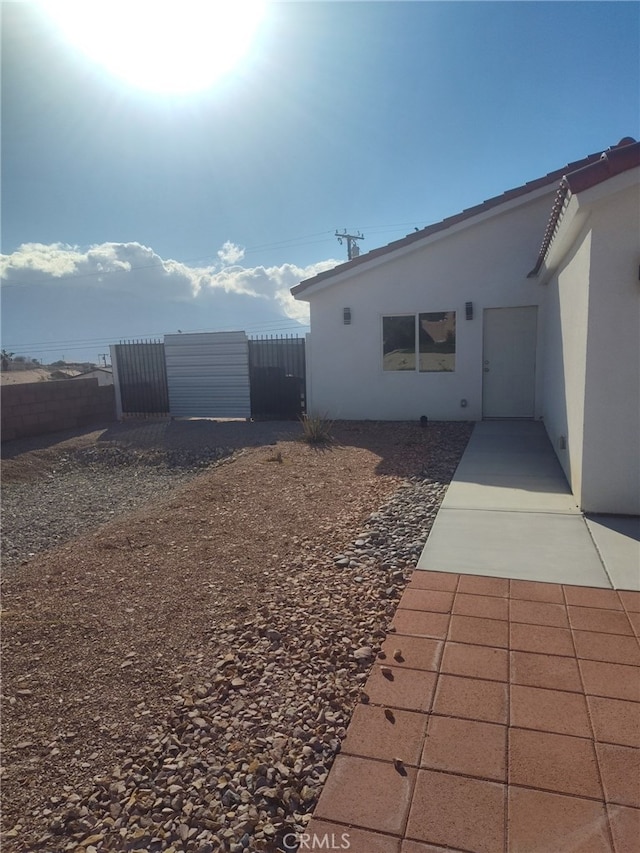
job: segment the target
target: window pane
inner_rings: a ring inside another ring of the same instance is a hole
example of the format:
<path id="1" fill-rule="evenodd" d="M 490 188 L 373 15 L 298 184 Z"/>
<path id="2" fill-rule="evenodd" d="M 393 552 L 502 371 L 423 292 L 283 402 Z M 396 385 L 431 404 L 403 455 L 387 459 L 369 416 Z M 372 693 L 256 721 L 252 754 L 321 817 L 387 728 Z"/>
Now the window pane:
<path id="1" fill-rule="evenodd" d="M 456 334 L 455 325 L 455 311 L 448 312 L 424 313 L 419 314 L 419 350 L 420 354 L 419 369 L 424 372 L 455 371 Z"/>
<path id="2" fill-rule="evenodd" d="M 415 315 L 383 317 L 383 369 L 387 371 L 416 370 Z"/>

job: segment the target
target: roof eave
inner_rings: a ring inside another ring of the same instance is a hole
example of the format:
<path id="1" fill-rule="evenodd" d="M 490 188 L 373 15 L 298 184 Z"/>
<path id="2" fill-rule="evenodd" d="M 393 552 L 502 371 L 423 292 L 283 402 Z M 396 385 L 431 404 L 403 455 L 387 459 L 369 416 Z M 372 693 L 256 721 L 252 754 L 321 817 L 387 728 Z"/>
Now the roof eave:
<path id="1" fill-rule="evenodd" d="M 525 193 L 514 195 L 509 198 L 499 197 L 501 203 L 488 205 L 483 203 L 392 243 L 328 270 L 302 282 L 290 289 L 292 294 L 298 300 L 305 301 L 324 287 L 335 284 L 360 272 L 365 268 L 369 270 L 442 239 L 447 238 L 479 223 L 506 213 L 516 208 L 532 202 L 552 191 L 552 185 L 544 184 Z"/>

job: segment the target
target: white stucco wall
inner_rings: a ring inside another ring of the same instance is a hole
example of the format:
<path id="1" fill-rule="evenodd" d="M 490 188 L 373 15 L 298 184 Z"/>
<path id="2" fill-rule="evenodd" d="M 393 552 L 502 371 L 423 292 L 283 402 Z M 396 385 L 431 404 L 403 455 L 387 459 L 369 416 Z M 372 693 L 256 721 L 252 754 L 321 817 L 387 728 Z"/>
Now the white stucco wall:
<path id="1" fill-rule="evenodd" d="M 544 333 L 544 344 L 541 362 L 543 381 L 542 412 L 546 430 L 577 501 L 581 493 L 584 425 L 584 404 L 588 317 L 588 285 L 591 260 L 591 233 L 588 225 L 583 230 L 557 272 L 546 287 L 547 293 L 542 318 Z M 565 441 L 565 449 L 561 447 L 562 437 Z"/>
<path id="2" fill-rule="evenodd" d="M 582 491 L 582 507 L 585 512 L 640 514 L 640 285 L 638 268 L 640 260 L 640 193 L 636 185 L 595 206 L 591 214 L 592 239 L 586 379 Z"/>
<path id="3" fill-rule="evenodd" d="M 558 267 L 547 283 L 543 317 L 545 336 L 543 367 L 544 384 L 542 412 L 546 428 L 578 503 L 583 512 L 640 515 L 640 287 L 638 265 L 640 261 L 640 196 L 637 180 L 630 172 L 587 191 L 572 200 L 553 247 Z M 566 437 L 566 450 L 560 447 L 560 436 Z M 583 223 L 579 231 L 574 228 L 576 222 Z"/>
<path id="4" fill-rule="evenodd" d="M 311 311 L 310 367 L 312 375 L 309 410 L 342 419 L 375 419 L 394 420 L 417 419 L 423 414 L 434 420 L 476 420 L 482 418 L 482 325 L 484 308 L 538 305 L 547 291 L 525 276 L 536 258 L 556 187 L 552 187 L 528 199 L 504 204 L 501 211 L 452 229 L 367 264 L 331 281 L 330 286 L 317 285 L 308 295 Z M 386 372 L 382 370 L 382 316 L 408 313 L 457 311 L 456 368 L 452 373 Z M 465 304 L 473 301 L 474 320 L 465 320 Z M 343 325 L 343 308 L 351 308 L 352 325 Z M 541 373 L 537 373 L 537 398 L 541 400 Z M 467 399 L 467 407 L 461 407 L 461 399 Z"/>

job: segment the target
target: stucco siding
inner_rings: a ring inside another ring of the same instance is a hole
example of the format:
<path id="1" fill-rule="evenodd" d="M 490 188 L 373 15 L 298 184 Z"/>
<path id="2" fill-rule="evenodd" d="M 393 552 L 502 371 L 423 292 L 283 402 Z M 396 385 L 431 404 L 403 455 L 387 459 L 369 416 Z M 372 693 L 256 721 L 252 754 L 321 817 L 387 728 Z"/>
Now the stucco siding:
<path id="1" fill-rule="evenodd" d="M 582 467 L 584 432 L 584 403 L 588 318 L 588 286 L 591 257 L 591 231 L 587 226 L 580 235 L 559 270 L 546 287 L 546 302 L 543 315 L 544 337 L 543 378 L 543 416 L 546 430 L 578 502 L 582 486 Z"/>
<path id="2" fill-rule="evenodd" d="M 583 511 L 610 513 L 640 514 L 640 290 L 638 263 L 640 258 L 640 198 L 637 184 L 594 206 L 590 219 L 593 231 L 589 293 L 589 317 L 586 372 L 582 497 Z"/>
<path id="3" fill-rule="evenodd" d="M 410 252 L 389 255 L 384 262 L 369 266 L 308 295 L 311 311 L 311 383 L 310 410 L 336 418 L 401 420 L 418 418 L 423 414 L 433 419 L 474 420 L 482 418 L 482 321 L 484 308 L 539 305 L 546 292 L 537 283 L 525 277 L 538 251 L 553 195 L 551 190 L 527 202 L 424 245 L 416 244 Z M 456 311 L 456 351 L 454 372 L 433 373 L 382 370 L 382 316 Z M 465 302 L 473 302 L 473 320 L 465 320 Z M 351 308 L 351 325 L 343 325 L 343 308 Z"/>

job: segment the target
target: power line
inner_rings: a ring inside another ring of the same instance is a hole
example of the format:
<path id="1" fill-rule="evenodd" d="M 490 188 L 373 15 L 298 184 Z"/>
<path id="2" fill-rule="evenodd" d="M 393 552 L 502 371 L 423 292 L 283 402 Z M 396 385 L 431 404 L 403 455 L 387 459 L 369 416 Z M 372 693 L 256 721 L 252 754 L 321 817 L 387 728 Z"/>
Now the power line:
<path id="1" fill-rule="evenodd" d="M 166 269 L 165 265 L 169 262 L 186 266 L 191 263 L 212 261 L 217 262 L 220 256 L 210 254 L 178 260 L 170 258 L 158 263 L 135 266 L 126 269 L 106 270 L 54 277 L 56 282 L 72 281 L 117 275 L 124 275 L 141 270 L 152 269 Z M 270 243 L 260 244 L 250 247 L 243 247 L 244 255 L 282 248 L 303 248 L 307 246 L 325 243 L 331 235 L 331 231 L 323 231 Z M 397 223 L 390 225 L 374 225 L 366 226 L 368 231 L 381 233 L 390 232 L 394 229 L 402 229 L 413 226 L 413 223 Z M 341 234 L 336 233 L 332 235 L 347 240 L 352 252 L 358 249 L 355 240 L 364 239 L 363 235 L 348 235 L 345 228 L 345 233 Z M 21 287 L 43 283 L 38 281 L 6 282 L 2 281 L 2 289 Z M 311 240 L 316 237 L 325 237 L 321 240 Z M 352 254 L 349 259 L 356 256 Z M 308 242 L 299 242 L 304 240 Z"/>
<path id="2" fill-rule="evenodd" d="M 214 255 L 203 255 L 182 260 L 178 260 L 170 258 L 164 260 L 160 263 L 146 264 L 135 266 L 131 266 L 127 269 L 103 270 L 79 274 L 72 274 L 54 277 L 56 281 L 71 281 L 116 275 L 124 275 L 141 270 L 154 269 L 166 269 L 167 262 L 185 266 L 191 263 L 211 261 L 216 262 L 220 261 L 219 254 Z M 323 235 L 329 235 L 331 232 L 317 232 L 313 234 L 269 244 L 265 244 L 247 248 L 242 247 L 244 255 L 267 250 L 281 248 L 300 248 L 311 245 L 327 242 L 328 236 L 324 240 L 301 243 L 297 241 Z M 2 283 L 2 289 L 19 287 L 42 283 L 35 281 L 16 283 Z"/>
<path id="3" fill-rule="evenodd" d="M 117 335 L 101 338 L 49 341 L 41 341 L 22 343 L 6 343 L 4 348 L 27 350 L 33 353 L 45 352 L 63 348 L 70 351 L 93 348 L 116 343 L 120 340 L 132 338 L 161 338 L 173 332 L 142 333 L 122 335 Z M 245 331 L 252 331 L 269 333 L 283 329 L 302 330 L 309 327 L 292 318 L 283 317 L 282 320 L 274 320 L 260 323 L 246 324 Z M 228 324 L 224 327 L 185 330 L 185 333 L 203 333 L 236 329 L 239 324 Z"/>

